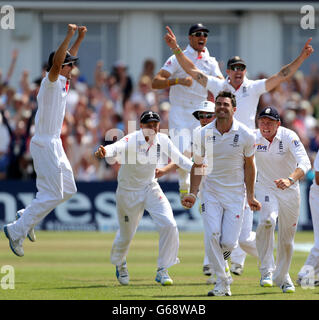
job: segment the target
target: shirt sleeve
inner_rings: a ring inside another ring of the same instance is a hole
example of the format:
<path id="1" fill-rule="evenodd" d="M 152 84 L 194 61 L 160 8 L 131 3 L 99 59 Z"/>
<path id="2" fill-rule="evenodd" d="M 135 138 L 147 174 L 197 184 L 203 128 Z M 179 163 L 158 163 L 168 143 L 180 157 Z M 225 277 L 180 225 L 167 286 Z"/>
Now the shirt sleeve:
<path id="1" fill-rule="evenodd" d="M 167 146 L 168 147 L 163 149 L 167 150 L 167 156 L 171 158 L 172 162 L 173 162 L 181 168 L 190 173 L 193 163 L 190 159 L 184 156 L 174 145 L 171 140 L 167 137 L 166 140 Z M 166 153 L 166 151 L 163 152 Z"/>
<path id="2" fill-rule="evenodd" d="M 225 82 L 225 80 L 217 78 L 218 77 L 213 76 L 209 76 L 206 78 L 208 78 L 207 82 L 206 89 L 212 92 L 215 98 L 218 94 L 219 92 L 223 90 Z"/>
<path id="3" fill-rule="evenodd" d="M 48 77 L 49 73 L 47 73 L 42 82 L 43 85 L 47 88 L 53 88 L 59 85 L 59 78 L 55 81 L 54 82 L 50 81 L 50 79 Z"/>
<path id="4" fill-rule="evenodd" d="M 167 71 L 168 72 L 172 75 L 173 74 L 178 70 L 179 64 L 175 56 L 170 56 L 163 66 L 162 69 Z"/>
<path id="5" fill-rule="evenodd" d="M 262 79 L 260 80 L 256 80 L 252 82 L 251 91 L 252 92 L 253 92 L 257 95 L 261 95 L 266 92 L 267 92 L 266 87 L 266 80 L 268 79 Z"/>
<path id="6" fill-rule="evenodd" d="M 251 131 L 247 136 L 247 141 L 244 150 L 244 156 L 246 157 L 250 157 L 254 155 L 255 151 L 256 138 L 254 132 Z"/>
<path id="7" fill-rule="evenodd" d="M 117 157 L 123 154 L 126 150 L 128 146 L 129 137 L 127 136 L 124 137 L 118 141 L 112 144 L 108 145 L 105 146 L 106 152 L 106 158 L 112 158 Z"/>
<path id="8" fill-rule="evenodd" d="M 311 164 L 309 158 L 305 149 L 298 136 L 295 132 L 291 131 L 289 137 L 289 149 L 293 155 L 297 163 L 297 168 L 300 168 L 304 173 L 305 175 L 311 168 Z"/>
<path id="9" fill-rule="evenodd" d="M 210 75 L 217 77 L 223 77 L 223 75 L 220 69 L 219 65 L 217 61 L 214 57 L 211 57 L 211 71 Z"/>

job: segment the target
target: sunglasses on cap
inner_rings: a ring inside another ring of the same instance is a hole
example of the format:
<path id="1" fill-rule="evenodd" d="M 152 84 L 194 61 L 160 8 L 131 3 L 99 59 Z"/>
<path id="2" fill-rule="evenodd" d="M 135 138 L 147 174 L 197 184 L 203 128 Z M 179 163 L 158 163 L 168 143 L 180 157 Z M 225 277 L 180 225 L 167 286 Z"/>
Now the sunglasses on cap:
<path id="1" fill-rule="evenodd" d="M 207 119 L 205 118 L 209 119 L 213 117 L 215 115 L 212 113 L 198 113 L 199 120 L 200 119 Z"/>
<path id="2" fill-rule="evenodd" d="M 67 66 L 71 67 L 74 66 L 74 62 L 65 62 L 67 63 L 63 63 L 62 66 Z"/>
<path id="3" fill-rule="evenodd" d="M 191 34 L 192 36 L 201 37 L 202 36 L 206 38 L 208 37 L 208 33 L 207 32 L 199 31 L 197 32 L 195 32 Z"/>
<path id="4" fill-rule="evenodd" d="M 246 68 L 246 66 L 242 65 L 232 65 L 234 66 L 230 66 L 230 69 L 234 71 L 244 71 Z"/>

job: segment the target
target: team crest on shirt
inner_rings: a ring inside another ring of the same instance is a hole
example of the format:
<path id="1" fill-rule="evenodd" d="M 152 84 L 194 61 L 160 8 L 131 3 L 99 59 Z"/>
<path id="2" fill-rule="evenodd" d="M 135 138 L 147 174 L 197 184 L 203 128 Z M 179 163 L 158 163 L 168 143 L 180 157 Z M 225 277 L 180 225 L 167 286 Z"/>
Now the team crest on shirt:
<path id="1" fill-rule="evenodd" d="M 300 143 L 298 140 L 293 140 L 293 145 L 294 143 L 295 147 L 298 147 Z"/>
<path id="2" fill-rule="evenodd" d="M 238 140 L 239 142 L 239 134 L 235 134 L 233 141 L 232 145 L 231 143 L 230 145 L 234 147 L 239 147 Z"/>
<path id="3" fill-rule="evenodd" d="M 243 86 L 242 91 L 243 92 L 242 97 L 248 97 L 249 96 L 248 91 L 246 86 Z"/>

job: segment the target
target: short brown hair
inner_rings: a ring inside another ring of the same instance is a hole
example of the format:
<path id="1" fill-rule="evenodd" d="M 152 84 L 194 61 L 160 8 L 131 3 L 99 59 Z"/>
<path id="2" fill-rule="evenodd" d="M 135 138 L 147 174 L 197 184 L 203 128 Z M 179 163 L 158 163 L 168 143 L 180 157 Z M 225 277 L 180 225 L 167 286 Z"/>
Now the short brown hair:
<path id="1" fill-rule="evenodd" d="M 231 100 L 232 106 L 233 108 L 236 107 L 236 99 L 235 95 L 228 91 L 221 91 L 221 93 L 220 91 L 215 99 L 215 103 L 219 97 L 230 98 Z"/>

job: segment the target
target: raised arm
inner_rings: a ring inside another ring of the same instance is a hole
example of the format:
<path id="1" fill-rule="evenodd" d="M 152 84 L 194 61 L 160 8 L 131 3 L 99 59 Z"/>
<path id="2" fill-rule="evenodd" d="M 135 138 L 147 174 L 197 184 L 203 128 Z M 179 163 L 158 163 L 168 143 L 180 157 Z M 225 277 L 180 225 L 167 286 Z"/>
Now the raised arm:
<path id="1" fill-rule="evenodd" d="M 77 28 L 78 27 L 74 24 L 69 24 L 67 34 L 65 38 L 59 47 L 55 54 L 53 58 L 53 64 L 50 70 L 48 77 L 51 82 L 55 82 L 58 78 L 61 68 L 66 56 L 66 52 L 68 48 L 70 41 L 74 34 Z"/>
<path id="2" fill-rule="evenodd" d="M 207 75 L 198 69 L 190 59 L 184 55 L 184 54 L 178 45 L 177 42 L 176 38 L 172 30 L 167 26 L 166 27 L 167 32 L 164 38 L 166 42 L 166 43 L 172 50 L 176 57 L 178 62 L 183 69 L 187 73 L 195 80 L 199 82 L 202 86 L 206 87 L 207 83 Z"/>
<path id="3" fill-rule="evenodd" d="M 276 74 L 272 76 L 266 80 L 266 91 L 270 91 L 280 84 L 281 82 L 285 81 L 291 77 L 299 68 L 302 64 L 314 51 L 314 50 L 310 44 L 312 38 L 309 38 L 303 48 L 300 54 L 294 61 L 287 65 L 281 68 L 281 70 Z"/>
<path id="4" fill-rule="evenodd" d="M 72 56 L 77 56 L 79 48 L 86 34 L 87 30 L 86 26 L 79 26 L 78 29 L 78 36 L 76 40 L 72 46 L 69 51 Z"/>

